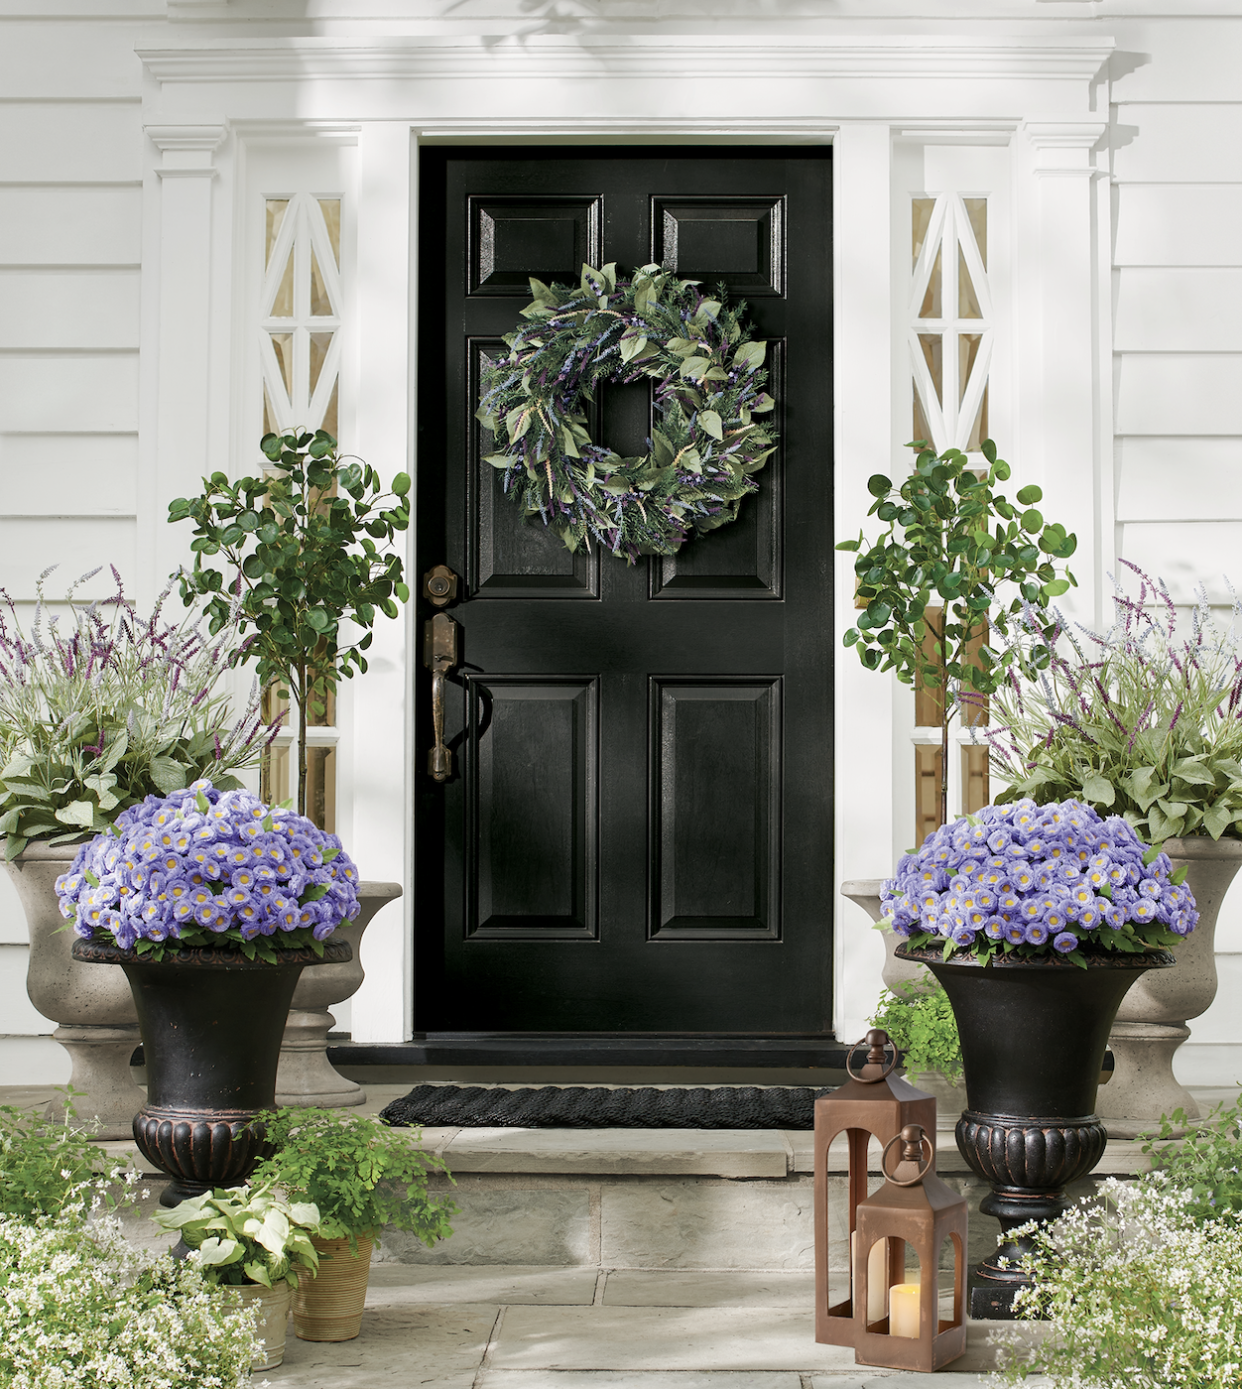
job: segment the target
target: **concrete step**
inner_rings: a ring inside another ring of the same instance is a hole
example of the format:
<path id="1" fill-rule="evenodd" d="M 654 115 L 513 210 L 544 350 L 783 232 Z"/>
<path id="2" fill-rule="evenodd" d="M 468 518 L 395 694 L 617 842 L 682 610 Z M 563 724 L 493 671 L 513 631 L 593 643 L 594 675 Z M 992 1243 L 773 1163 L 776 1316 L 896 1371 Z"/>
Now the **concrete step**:
<path id="1" fill-rule="evenodd" d="M 460 1208 L 452 1237 L 429 1250 L 412 1236 L 395 1230 L 385 1235 L 376 1258 L 386 1263 L 443 1267 L 513 1265 L 696 1272 L 718 1270 L 784 1273 L 813 1270 L 813 1140 L 810 1132 L 767 1130 L 437 1129 L 400 1131 L 446 1161 L 454 1179 L 435 1178 L 433 1188 L 450 1193 Z M 938 1133 L 938 1171 L 967 1200 L 970 1211 L 970 1262 L 976 1262 L 994 1249 L 1000 1226 L 977 1210 L 987 1188 L 964 1167 L 947 1122 Z M 844 1272 L 847 1262 L 844 1143 L 830 1154 L 829 1192 L 833 1266 Z M 1073 1194 L 1089 1194 L 1103 1176 L 1133 1174 L 1145 1164 L 1137 1141 L 1112 1142 L 1096 1174 L 1071 1189 Z M 133 1160 L 144 1173 L 153 1202 L 165 1183 L 130 1143 L 102 1145 Z M 372 1084 L 363 1112 L 377 1112 L 405 1088 Z"/>

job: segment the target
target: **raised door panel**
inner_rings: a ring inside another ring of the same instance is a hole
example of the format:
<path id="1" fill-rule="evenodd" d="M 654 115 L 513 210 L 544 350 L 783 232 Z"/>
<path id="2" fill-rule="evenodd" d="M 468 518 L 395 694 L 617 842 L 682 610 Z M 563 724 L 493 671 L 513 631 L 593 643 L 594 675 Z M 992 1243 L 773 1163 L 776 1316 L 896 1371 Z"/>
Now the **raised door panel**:
<path id="1" fill-rule="evenodd" d="M 467 506 L 468 520 L 467 584 L 472 599 L 596 599 L 599 591 L 599 551 L 571 553 L 556 535 L 540 523 L 530 523 L 520 517 L 515 503 L 505 493 L 503 472 L 491 466 L 485 458 L 498 449 L 494 434 L 473 416 L 481 397 L 480 381 L 485 364 L 498 358 L 506 349 L 499 339 L 471 339 L 468 345 L 469 401 L 470 417 L 465 426 L 469 445 Z"/>
<path id="2" fill-rule="evenodd" d="M 468 210 L 469 248 L 469 291 L 470 296 L 521 295 L 529 289 L 529 278 L 577 282 L 583 263 L 598 264 L 600 249 L 601 198 L 548 196 L 532 199 L 509 197 L 471 197 Z"/>
<path id="3" fill-rule="evenodd" d="M 466 938 L 518 940 L 594 938 L 597 934 L 598 686 L 597 679 L 491 675 L 468 677 L 467 787 Z"/>
<path id="4" fill-rule="evenodd" d="M 651 683 L 652 897 L 648 934 L 651 940 L 780 940 L 781 679 L 757 680 L 719 678 L 684 680 L 654 678 Z"/>
<path id="5" fill-rule="evenodd" d="M 699 280 L 709 287 L 724 280 L 736 296 L 741 293 L 753 298 L 785 295 L 785 198 L 778 196 L 759 198 L 698 197 L 683 198 L 659 196 L 652 199 L 653 260 L 676 272 L 681 278 Z"/>

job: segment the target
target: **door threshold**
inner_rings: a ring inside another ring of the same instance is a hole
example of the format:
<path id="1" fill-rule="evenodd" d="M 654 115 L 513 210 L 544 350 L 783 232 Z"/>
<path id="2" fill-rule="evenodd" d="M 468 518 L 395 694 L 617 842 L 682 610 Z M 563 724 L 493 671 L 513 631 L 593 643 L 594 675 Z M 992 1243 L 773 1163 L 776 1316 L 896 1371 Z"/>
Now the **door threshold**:
<path id="1" fill-rule="evenodd" d="M 848 1048 L 830 1035 L 719 1035 L 426 1032 L 402 1044 L 351 1043 L 329 1047 L 329 1057 L 336 1066 L 601 1066 L 843 1069 Z"/>

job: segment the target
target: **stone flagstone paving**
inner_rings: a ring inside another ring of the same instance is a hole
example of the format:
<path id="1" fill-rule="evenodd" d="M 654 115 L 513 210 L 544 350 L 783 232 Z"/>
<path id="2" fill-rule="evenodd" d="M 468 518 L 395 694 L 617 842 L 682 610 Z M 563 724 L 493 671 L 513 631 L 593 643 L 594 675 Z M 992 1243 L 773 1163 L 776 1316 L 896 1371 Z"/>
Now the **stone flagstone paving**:
<path id="1" fill-rule="evenodd" d="M 261 1376 L 275 1389 L 613 1389 L 854 1389 L 977 1388 L 987 1383 L 992 1356 L 985 1342 L 991 1328 L 972 1323 L 966 1357 L 932 1377 L 856 1367 L 850 1349 L 818 1345 L 813 1336 L 813 1275 L 803 1272 L 673 1272 L 530 1266 L 422 1266 L 378 1263 L 373 1270 L 362 1334 L 354 1341 L 335 1344 L 303 1342 L 290 1335 L 284 1365 Z M 1031 1389 L 1048 1381 L 1031 1377 Z"/>

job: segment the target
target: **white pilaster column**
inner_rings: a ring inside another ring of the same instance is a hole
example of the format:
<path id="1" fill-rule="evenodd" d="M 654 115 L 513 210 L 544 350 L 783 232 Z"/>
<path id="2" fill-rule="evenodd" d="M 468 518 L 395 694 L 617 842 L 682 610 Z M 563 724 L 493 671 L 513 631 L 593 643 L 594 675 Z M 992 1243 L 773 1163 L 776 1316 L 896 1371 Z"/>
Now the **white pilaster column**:
<path id="1" fill-rule="evenodd" d="M 161 155 L 149 187 L 158 205 L 151 232 L 158 246 L 155 256 L 144 254 L 144 367 L 138 515 L 139 556 L 146 567 L 138 583 L 157 593 L 173 570 L 189 560 L 190 526 L 172 527 L 167 524 L 168 502 L 201 490 L 201 477 L 209 472 L 208 447 L 212 264 L 212 204 L 216 153 L 228 133 L 224 125 L 146 126 L 146 135 Z"/>
<path id="2" fill-rule="evenodd" d="M 869 475 L 894 472 L 891 205 L 891 131 L 885 123 L 842 124 L 834 142 L 835 370 L 835 442 L 834 533 L 841 540 L 877 524 L 865 515 L 873 499 L 865 487 Z M 852 1042 L 865 1031 L 865 1019 L 878 1000 L 884 956 L 882 942 L 862 909 L 839 894 L 842 880 L 888 876 L 893 872 L 893 677 L 864 670 L 855 652 L 841 647 L 842 634 L 855 622 L 853 553 L 842 552 L 836 556 L 834 624 L 823 633 L 835 654 L 835 707 L 834 1024 L 838 1036 Z"/>
<path id="3" fill-rule="evenodd" d="M 362 957 L 367 974 L 351 1005 L 351 1034 L 356 1042 L 393 1043 L 408 1037 L 412 989 L 411 952 L 413 905 L 411 873 L 414 784 L 421 763 L 410 724 L 411 682 L 419 673 L 412 636 L 413 600 L 395 621 L 378 617 L 366 675 L 353 679 L 353 823 L 349 848 L 365 878 L 401 882 L 404 896 L 380 911 L 362 943 Z M 408 122 L 367 122 L 360 129 L 357 258 L 357 442 L 346 446 L 376 468 L 386 486 L 400 470 L 413 473 L 413 325 L 417 322 L 413 294 L 416 194 L 412 177 L 416 147 Z M 411 572 L 414 527 L 404 536 L 407 582 L 416 593 L 420 579 Z"/>
<path id="4" fill-rule="evenodd" d="M 1033 457 L 1046 485 L 1045 517 L 1077 532 L 1079 548 L 1069 565 L 1081 585 L 1058 601 L 1066 611 L 1087 623 L 1100 623 L 1103 572 L 1112 561 L 1112 449 L 1103 447 L 1100 412 L 1111 411 L 1111 378 L 1102 367 L 1102 345 L 1108 334 L 1108 314 L 1102 311 L 1108 284 L 1100 285 L 1098 239 L 1108 231 L 1096 219 L 1096 169 L 1092 150 L 1106 129 L 1104 121 L 1080 123 L 1031 123 L 1024 128 L 1033 156 L 1036 245 L 1029 284 L 1039 316 L 1038 385 L 1032 395 L 1034 414 L 1023 419 L 1024 457 Z"/>

